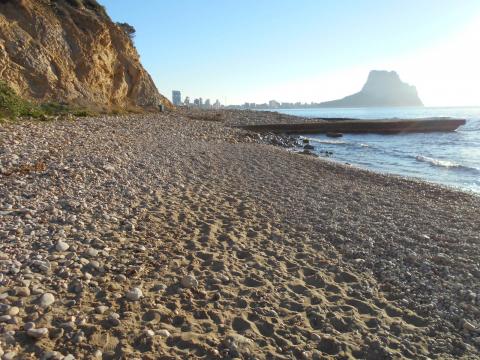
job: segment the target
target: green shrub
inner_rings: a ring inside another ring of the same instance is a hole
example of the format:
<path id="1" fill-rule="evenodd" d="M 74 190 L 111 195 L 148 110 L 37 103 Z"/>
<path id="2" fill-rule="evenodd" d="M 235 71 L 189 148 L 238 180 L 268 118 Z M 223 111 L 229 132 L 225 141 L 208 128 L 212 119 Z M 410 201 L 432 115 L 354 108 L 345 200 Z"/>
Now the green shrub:
<path id="1" fill-rule="evenodd" d="M 95 0 L 83 0 L 83 3 L 85 7 L 90 9 L 97 13 L 98 14 L 103 16 L 107 16 L 107 13 L 105 7 L 101 5 Z"/>
<path id="2" fill-rule="evenodd" d="M 135 36 L 136 32 L 136 29 L 131 25 L 127 23 L 125 23 L 117 22 L 116 24 L 133 40 Z"/>
<path id="3" fill-rule="evenodd" d="M 107 16 L 107 13 L 105 7 L 101 5 L 95 0 L 65 0 L 68 4 L 76 8 L 80 8 L 84 7 L 93 11 L 98 14 L 102 16 Z"/>
<path id="4" fill-rule="evenodd" d="M 46 120 L 51 116 L 58 116 L 70 114 L 76 117 L 82 117 L 93 116 L 94 114 L 87 109 L 69 106 L 68 104 L 62 103 L 50 102 L 37 105 L 23 99 L 15 93 L 15 91 L 6 83 L 0 80 L 0 118 L 4 117 L 7 118 L 30 117 Z"/>
<path id="5" fill-rule="evenodd" d="M 3 81 L 0 81 L 0 115 L 7 117 L 29 116 L 33 113 L 35 109 L 34 105 L 18 96 L 12 88 L 7 84 Z"/>

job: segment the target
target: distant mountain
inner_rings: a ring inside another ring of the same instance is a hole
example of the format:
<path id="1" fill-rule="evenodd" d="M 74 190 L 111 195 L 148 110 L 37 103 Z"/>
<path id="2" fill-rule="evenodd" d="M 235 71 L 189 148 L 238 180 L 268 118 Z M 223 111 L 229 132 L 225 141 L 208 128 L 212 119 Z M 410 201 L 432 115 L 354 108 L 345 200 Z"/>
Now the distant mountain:
<path id="1" fill-rule="evenodd" d="M 320 107 L 391 107 L 414 106 L 424 106 L 418 95 L 415 87 L 401 81 L 399 75 L 394 71 L 379 71 L 375 70 L 370 72 L 366 83 L 360 92 L 346 97 L 342 99 L 325 102 L 319 104 Z"/>

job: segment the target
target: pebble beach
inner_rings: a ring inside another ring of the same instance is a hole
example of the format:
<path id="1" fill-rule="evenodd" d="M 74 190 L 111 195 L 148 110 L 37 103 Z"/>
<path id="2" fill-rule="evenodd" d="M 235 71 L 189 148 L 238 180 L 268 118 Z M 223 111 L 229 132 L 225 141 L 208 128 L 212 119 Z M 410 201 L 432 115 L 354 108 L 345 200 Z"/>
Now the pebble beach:
<path id="1" fill-rule="evenodd" d="M 285 115 L 247 111 L 177 112 L 65 119 L 48 122 L 19 121 L 0 124 L 0 356 L 1 360 L 28 359 L 476 359 L 480 357 L 480 202 L 479 196 L 428 183 L 375 173 L 290 151 L 295 139 L 249 133 L 232 125 L 288 122 L 296 118 Z"/>

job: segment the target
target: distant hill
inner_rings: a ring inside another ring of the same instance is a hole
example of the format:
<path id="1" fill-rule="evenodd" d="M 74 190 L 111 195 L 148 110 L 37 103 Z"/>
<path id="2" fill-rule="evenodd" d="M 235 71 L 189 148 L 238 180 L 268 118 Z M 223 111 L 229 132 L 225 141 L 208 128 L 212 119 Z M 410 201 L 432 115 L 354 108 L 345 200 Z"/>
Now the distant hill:
<path id="1" fill-rule="evenodd" d="M 65 102 L 71 104 L 126 108 L 131 107 L 155 107 L 160 104 L 170 107 L 171 103 L 159 93 L 152 79 L 140 62 L 139 56 L 131 38 L 135 29 L 127 24 L 116 24 L 111 20 L 102 6 L 95 0 L 0 0 L 0 80 L 7 84 L 19 95 L 26 99 L 42 102 Z"/>
<path id="2" fill-rule="evenodd" d="M 370 72 L 366 83 L 360 92 L 346 97 L 342 99 L 325 102 L 319 104 L 320 107 L 391 107 L 414 106 L 424 106 L 418 95 L 415 87 L 401 81 L 399 75 L 394 71 L 379 71 L 375 70 Z"/>

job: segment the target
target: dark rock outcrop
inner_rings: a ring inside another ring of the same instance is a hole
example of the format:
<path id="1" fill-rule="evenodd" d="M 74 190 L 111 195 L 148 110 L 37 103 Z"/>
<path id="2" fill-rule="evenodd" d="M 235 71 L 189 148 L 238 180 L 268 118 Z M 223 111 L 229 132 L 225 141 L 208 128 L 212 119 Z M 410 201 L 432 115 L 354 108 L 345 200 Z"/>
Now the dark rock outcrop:
<path id="1" fill-rule="evenodd" d="M 128 34 L 108 17 L 104 8 L 94 0 L 0 0 L 0 79 L 6 82 L 22 97 L 40 102 L 52 101 L 107 108 L 154 107 L 161 104 L 170 107 L 170 102 L 159 93 L 152 79 L 140 63 L 139 56 Z"/>
<path id="2" fill-rule="evenodd" d="M 418 95 L 415 87 L 402 82 L 398 74 L 394 71 L 371 71 L 369 75 L 366 83 L 360 92 L 346 97 L 342 99 L 320 103 L 321 107 L 397 107 L 406 106 L 424 106 Z"/>

